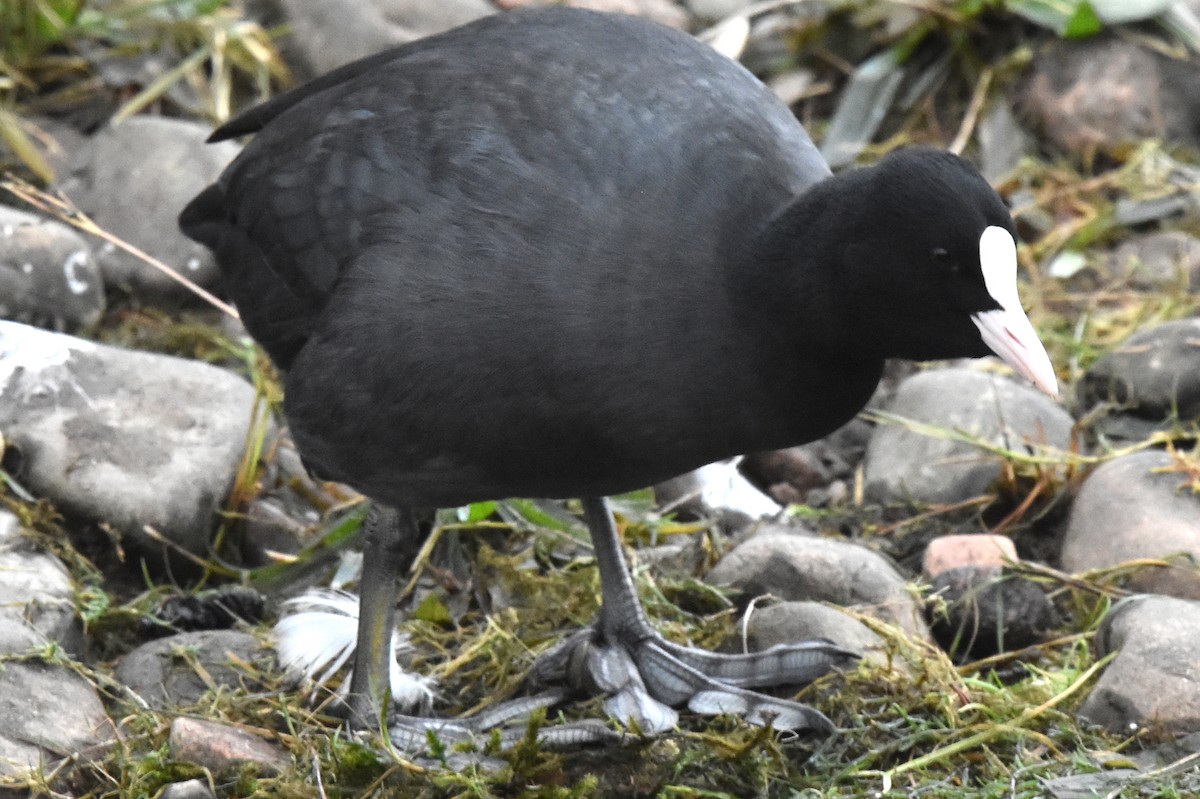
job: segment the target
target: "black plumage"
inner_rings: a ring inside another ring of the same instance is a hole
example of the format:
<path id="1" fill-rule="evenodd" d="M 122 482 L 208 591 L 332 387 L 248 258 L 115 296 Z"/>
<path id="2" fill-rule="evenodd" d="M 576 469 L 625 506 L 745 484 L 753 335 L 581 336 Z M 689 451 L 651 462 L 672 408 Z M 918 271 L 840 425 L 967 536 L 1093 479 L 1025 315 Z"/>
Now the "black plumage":
<path id="1" fill-rule="evenodd" d="M 852 418 L 870 398 L 887 357 L 923 359 L 999 354 L 1050 391 L 1054 374 L 1015 297 L 1014 223 L 999 197 L 964 160 L 924 147 L 899 151 L 872 167 L 833 177 L 800 123 L 750 72 L 684 34 L 628 17 L 556 9 L 503 14 L 354 63 L 258 107 L 217 130 L 214 140 L 255 133 L 245 151 L 180 216 L 185 233 L 212 248 L 247 328 L 286 373 L 286 417 L 307 464 L 320 476 L 349 483 L 381 504 L 401 510 L 367 546 L 400 553 L 376 570 L 400 568 L 415 549 L 410 510 L 509 496 L 599 497 L 648 485 L 720 458 L 815 440 Z M 597 626 L 600 645 L 627 644 L 645 677 L 643 620 L 608 617 Z M 598 550 L 607 607 L 633 615 L 616 541 L 611 557 Z M 355 689 L 378 694 L 379 653 L 360 654 Z M 594 502 L 589 516 L 594 538 L 616 536 L 604 526 L 602 503 Z M 382 598 L 395 577 L 371 573 L 363 577 Z M 364 616 L 382 614 L 386 598 L 363 599 Z"/>

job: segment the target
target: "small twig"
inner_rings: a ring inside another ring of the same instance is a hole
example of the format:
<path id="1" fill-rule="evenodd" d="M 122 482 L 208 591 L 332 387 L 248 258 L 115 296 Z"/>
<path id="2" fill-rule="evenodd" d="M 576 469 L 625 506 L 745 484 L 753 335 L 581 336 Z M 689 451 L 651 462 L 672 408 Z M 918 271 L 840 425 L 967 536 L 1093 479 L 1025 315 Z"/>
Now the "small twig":
<path id="1" fill-rule="evenodd" d="M 990 656 L 956 667 L 959 675 L 965 677 L 1008 662 L 1015 661 L 1034 655 L 1044 654 L 1046 651 L 1092 638 L 1095 634 L 1091 632 L 1084 632 L 1064 636 L 1019 649 L 1003 652 Z"/>
<path id="2" fill-rule="evenodd" d="M 960 156 L 968 142 L 975 128 L 987 96 L 993 76 L 993 68 L 985 69 L 976 85 L 965 116 L 953 141 L 948 148 L 950 152 Z"/>
<path id="3" fill-rule="evenodd" d="M 17 177 L 10 176 L 0 181 L 0 187 L 42 212 L 59 220 L 65 222 L 122 250 L 159 271 L 232 318 L 239 319 L 239 314 L 233 306 L 221 300 L 168 265 L 103 229 L 80 210 L 67 198 L 50 194 Z"/>

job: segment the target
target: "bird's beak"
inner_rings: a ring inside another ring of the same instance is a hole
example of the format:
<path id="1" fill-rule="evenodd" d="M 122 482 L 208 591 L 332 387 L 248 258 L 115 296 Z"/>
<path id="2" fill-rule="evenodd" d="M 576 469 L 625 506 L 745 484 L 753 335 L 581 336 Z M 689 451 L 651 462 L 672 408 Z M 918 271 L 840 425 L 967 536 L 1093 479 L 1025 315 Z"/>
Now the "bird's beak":
<path id="1" fill-rule="evenodd" d="M 1057 380 L 1051 361 L 1035 330 L 1020 304 L 1016 286 L 1016 244 L 1011 234 L 1001 227 L 991 226 L 986 229 L 980 238 L 980 261 L 987 290 L 1002 308 L 972 315 L 972 320 L 978 328 L 985 344 L 1016 371 L 1050 396 L 1058 396 Z"/>

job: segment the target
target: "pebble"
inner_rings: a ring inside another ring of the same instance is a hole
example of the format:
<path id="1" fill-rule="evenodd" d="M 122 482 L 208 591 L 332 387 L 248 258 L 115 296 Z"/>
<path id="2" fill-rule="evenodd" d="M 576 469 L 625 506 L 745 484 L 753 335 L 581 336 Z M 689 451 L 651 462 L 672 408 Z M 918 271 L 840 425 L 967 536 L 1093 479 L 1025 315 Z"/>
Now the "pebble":
<path id="1" fill-rule="evenodd" d="M 682 29 L 690 28 L 690 18 L 685 9 L 670 0 L 564 0 L 561 4 L 573 7 L 582 8 L 603 12 L 627 14 L 646 18 L 667 26 Z M 558 4 L 558 0 L 497 0 L 497 4 L 500 8 L 508 10 L 525 6 Z"/>
<path id="2" fill-rule="evenodd" d="M 968 566 L 944 570 L 931 580 L 930 593 L 942 600 L 931 611 L 931 631 L 941 647 L 961 662 L 1030 646 L 1043 638 L 1055 620 L 1052 605 L 1041 587 L 1032 581 L 1013 575 L 1004 575 L 990 567 L 978 568 Z"/>
<path id="3" fill-rule="evenodd" d="M 247 764 L 254 764 L 267 774 L 279 774 L 289 767 L 291 759 L 283 749 L 246 730 L 231 725 L 187 717 L 178 717 L 172 722 L 169 735 L 169 745 L 173 759 L 199 766 L 217 775 Z"/>
<path id="4" fill-rule="evenodd" d="M 1064 451 L 1070 448 L 1073 420 L 1065 410 L 1031 386 L 1006 377 L 969 368 L 948 368 L 920 372 L 902 382 L 887 410 L 891 414 L 948 431 L 948 436 L 928 435 L 908 429 L 901 423 L 879 424 L 869 442 L 863 464 L 867 499 L 880 503 L 911 502 L 926 504 L 955 504 L 990 492 L 1003 473 L 1003 459 L 972 444 L 949 437 L 958 431 L 993 445 L 1025 453 L 1042 446 Z"/>
<path id="5" fill-rule="evenodd" d="M 0 655 L 14 655 L 53 641 L 69 655 L 79 656 L 84 649 L 82 627 L 75 610 L 75 589 L 67 570 L 59 559 L 48 553 L 36 551 L 21 535 L 19 519 L 7 510 L 0 510 L 0 595 Z"/>
<path id="6" fill-rule="evenodd" d="M 75 329 L 95 324 L 102 316 L 105 306 L 103 281 L 88 242 L 69 225 L 5 206 L 0 206 L 0 318 L 42 324 L 59 329 Z"/>
<path id="7" fill-rule="evenodd" d="M 1200 238 L 1181 231 L 1160 231 L 1136 237 L 1122 243 L 1112 253 L 1109 260 L 1109 272 L 1112 278 L 1129 284 L 1135 288 L 1149 291 L 1200 290 Z"/>
<path id="8" fill-rule="evenodd" d="M 1180 471 L 1168 471 L 1176 464 L 1168 453 L 1157 451 L 1143 451 L 1114 459 L 1098 467 L 1084 481 L 1072 506 L 1061 550 L 1061 564 L 1064 571 L 1079 572 L 1113 566 L 1131 560 L 1163 558 L 1181 553 L 1193 559 L 1200 559 L 1200 495 L 1187 489 L 1188 474 Z M 1146 567 L 1131 576 L 1130 583 L 1134 590 L 1200 600 L 1200 574 L 1188 562 L 1166 567 Z"/>
<path id="9" fill-rule="evenodd" d="M 1177 423 L 1187 425 L 1200 421 L 1200 317 L 1168 322 L 1139 330 L 1118 347 L 1097 360 L 1083 377 L 1078 387 L 1080 414 L 1092 416 L 1097 430 L 1111 438 L 1139 440 L 1158 429 L 1169 429 Z"/>
<path id="10" fill-rule="evenodd" d="M 116 742 L 117 734 L 94 687 L 84 678 L 68 667 L 29 660 L 7 661 L 0 671 L 0 776 L 26 777 L 36 773 L 51 773 L 59 761 Z"/>
<path id="11" fill-rule="evenodd" d="M 1027 113 L 1036 120 L 1045 136 L 1062 151 L 1087 159 L 1099 152 L 1114 154 L 1145 139 L 1167 139 L 1178 145 L 1200 147 L 1200 135 L 1193 122 L 1199 106 L 1194 89 L 1200 77 L 1195 65 L 1185 59 L 1172 59 L 1126 38 L 1104 35 L 1084 40 L 1052 39 L 1036 53 L 1020 101 Z"/>
<path id="12" fill-rule="evenodd" d="M 759 532 L 727 553 L 704 578 L 709 584 L 734 588 L 750 598 L 766 595 L 789 601 L 821 601 L 856 609 L 899 627 L 914 637 L 928 638 L 927 629 L 904 579 L 894 566 L 879 554 L 860 545 L 822 538 L 777 525 L 765 525 Z"/>
<path id="13" fill-rule="evenodd" d="M 399 44 L 449 29 L 494 12 L 494 7 L 486 0 L 439 0 L 435 3 L 418 0 L 341 0 L 334 4 L 326 0 L 279 0 L 289 28 L 289 35 L 284 43 L 285 53 L 302 66 L 301 73 L 320 75 L 349 62 Z"/>
<path id="14" fill-rule="evenodd" d="M 835 642 L 840 646 L 860 653 L 869 661 L 882 662 L 886 659 L 885 640 L 862 622 L 840 609 L 812 601 L 789 601 L 752 609 L 746 627 L 746 651 L 763 651 L 773 646 L 823 638 Z M 742 644 L 740 636 L 733 639 L 739 652 Z"/>
<path id="15" fill-rule="evenodd" d="M 1006 103 L 998 103 L 981 117 L 979 126 L 980 162 L 980 172 L 990 183 L 997 184 L 1016 170 L 1022 159 L 1034 148 L 1031 138 L 1023 129 Z"/>
<path id="16" fill-rule="evenodd" d="M 151 641 L 136 648 L 120 659 L 115 671 L 115 678 L 142 698 L 154 710 L 175 709 L 195 704 L 210 690 L 219 686 L 240 687 L 257 690 L 252 677 L 238 663 L 255 663 L 265 667 L 274 662 L 274 656 L 255 636 L 243 632 L 228 630 L 207 630 L 177 634 Z M 178 653 L 187 653 L 187 657 L 180 657 Z"/>
<path id="17" fill-rule="evenodd" d="M 951 569 L 970 568 L 980 572 L 998 574 L 1007 565 L 1019 560 L 1013 541 L 1008 536 L 981 534 L 959 534 L 941 536 L 932 540 L 927 546 L 922 561 L 922 573 L 926 579 L 931 579 Z"/>
<path id="18" fill-rule="evenodd" d="M 1188 732 L 1200 729 L 1200 603 L 1168 597 L 1141 595 L 1125 599 L 1113 606 L 1099 629 L 1097 637 L 1097 656 L 1119 652 L 1102 674 L 1079 710 L 1079 715 L 1086 720 L 1127 735 L 1139 728 L 1149 727 L 1168 732 Z"/>
<path id="19" fill-rule="evenodd" d="M 157 258 L 202 287 L 213 287 L 220 275 L 209 251 L 181 234 L 176 219 L 181 207 L 214 179 L 241 148 L 235 143 L 204 144 L 211 126 L 189 121 L 144 115 L 101 129 L 76 151 L 71 171 L 58 188 L 105 230 Z M 101 246 L 95 255 L 107 283 L 152 299 L 182 302 L 200 302 L 189 290 L 137 258 L 117 248 Z"/>
<path id="20" fill-rule="evenodd" d="M 50 499 L 59 509 L 109 524 L 157 553 L 162 547 L 143 530 L 147 524 L 191 552 L 206 553 L 217 510 L 228 493 L 244 452 L 256 392 L 248 382 L 228 371 L 197 361 L 112 347 L 11 322 L 0 322 L 0 425 L 12 457 L 19 457 L 18 481 L 33 493 Z"/>

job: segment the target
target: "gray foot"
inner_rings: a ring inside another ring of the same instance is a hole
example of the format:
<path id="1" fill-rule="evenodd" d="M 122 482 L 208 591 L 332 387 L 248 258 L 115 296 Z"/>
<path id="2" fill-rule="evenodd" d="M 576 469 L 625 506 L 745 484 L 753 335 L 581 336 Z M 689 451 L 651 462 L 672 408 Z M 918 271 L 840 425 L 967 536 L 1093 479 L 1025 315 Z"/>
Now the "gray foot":
<path id="1" fill-rule="evenodd" d="M 731 714 L 757 725 L 771 724 L 777 729 L 829 735 L 835 726 L 822 713 L 803 704 L 749 690 L 754 687 L 807 684 L 834 667 L 854 662 L 858 655 L 824 640 L 777 646 L 762 652 L 740 655 L 717 654 L 668 642 L 655 632 L 632 637 L 618 633 L 611 642 L 594 630 L 581 631 L 547 653 L 538 661 L 530 678 L 537 683 L 566 685 L 574 690 L 605 695 L 605 710 L 618 719 L 650 735 L 671 729 L 678 721 L 677 707 L 686 706 L 694 712 L 707 715 Z"/>

